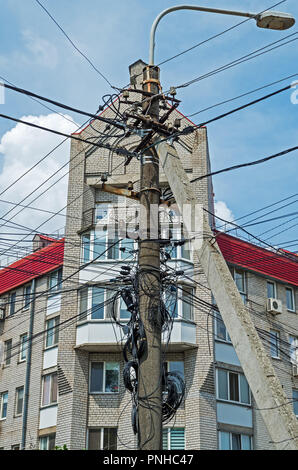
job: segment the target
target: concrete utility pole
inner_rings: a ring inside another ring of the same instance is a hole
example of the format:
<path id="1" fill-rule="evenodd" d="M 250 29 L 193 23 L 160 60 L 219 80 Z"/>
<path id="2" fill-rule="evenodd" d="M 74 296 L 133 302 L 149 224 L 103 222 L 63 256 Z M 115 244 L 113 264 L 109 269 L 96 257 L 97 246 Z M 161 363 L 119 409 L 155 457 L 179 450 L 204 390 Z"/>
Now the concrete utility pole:
<path id="1" fill-rule="evenodd" d="M 249 313 L 244 304 L 226 263 L 210 228 L 206 214 L 198 214 L 196 199 L 192 188 L 175 148 L 165 143 L 156 144 L 159 158 L 180 211 L 182 213 L 183 207 L 187 204 L 189 217 L 184 217 L 183 221 L 189 236 L 193 236 L 192 245 L 198 256 L 224 322 L 226 326 L 257 405 L 261 413 L 269 434 L 276 449 L 281 450 L 298 450 L 298 424 L 292 406 L 289 402 L 256 330 Z M 195 233 L 204 234 L 203 240 L 197 237 Z"/>
<path id="2" fill-rule="evenodd" d="M 162 411 L 161 407 L 162 393 L 161 354 L 161 327 L 160 304 L 160 265 L 159 220 L 158 211 L 160 199 L 159 178 L 159 163 L 156 151 L 152 148 L 143 155 L 141 163 L 140 206 L 140 230 L 139 253 L 139 307 L 140 317 L 144 325 L 147 343 L 146 353 L 140 360 L 138 386 L 138 397 L 139 449 L 146 450 L 158 450 L 162 448 Z M 159 68 L 146 66 L 143 73 L 143 91 L 158 94 L 159 90 Z M 143 96 L 143 99 L 147 98 L 142 107 L 143 114 L 157 121 L 159 117 L 159 98 L 148 99 L 148 96 Z"/>

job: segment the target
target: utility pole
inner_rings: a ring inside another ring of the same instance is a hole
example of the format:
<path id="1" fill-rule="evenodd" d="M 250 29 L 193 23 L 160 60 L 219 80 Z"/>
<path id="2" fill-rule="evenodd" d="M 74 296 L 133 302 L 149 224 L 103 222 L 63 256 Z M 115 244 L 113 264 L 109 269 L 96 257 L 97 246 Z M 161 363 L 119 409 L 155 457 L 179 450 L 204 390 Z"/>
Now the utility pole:
<path id="1" fill-rule="evenodd" d="M 153 147 L 142 155 L 141 166 L 140 201 L 139 277 L 138 281 L 139 293 L 139 314 L 145 330 L 146 342 L 145 354 L 140 358 L 138 378 L 138 447 L 142 450 L 158 450 L 162 448 L 162 374 L 161 351 L 160 278 L 160 247 L 159 240 L 160 236 L 158 211 L 160 200 L 159 175 L 159 161 L 156 151 Z M 159 118 L 159 97 L 147 99 L 149 93 L 159 94 L 159 67 L 145 66 L 143 73 L 143 91 L 148 93 L 143 96 L 142 114 L 147 116 L 158 122 Z M 143 125 L 150 128 L 150 122 Z"/>

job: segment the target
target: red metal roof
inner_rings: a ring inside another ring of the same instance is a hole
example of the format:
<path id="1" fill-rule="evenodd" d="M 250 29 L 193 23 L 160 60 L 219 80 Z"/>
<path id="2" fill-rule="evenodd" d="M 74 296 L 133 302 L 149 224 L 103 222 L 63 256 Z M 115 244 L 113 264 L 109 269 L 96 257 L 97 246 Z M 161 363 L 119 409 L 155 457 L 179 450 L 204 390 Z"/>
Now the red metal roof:
<path id="1" fill-rule="evenodd" d="M 224 233 L 217 232 L 217 241 L 223 255 L 227 262 L 238 266 L 281 281 L 298 287 L 298 264 L 292 253 L 281 250 L 283 255 L 261 248 L 255 245 Z M 30 281 L 34 278 L 38 277 L 54 270 L 63 265 L 64 247 L 64 238 L 62 238 L 20 260 L 1 270 L 0 271 L 0 295 Z M 293 260 L 286 256 L 287 254 L 293 256 Z"/>
<path id="2" fill-rule="evenodd" d="M 0 295 L 32 280 L 33 279 L 52 271 L 63 265 L 64 247 L 64 239 L 54 241 L 47 246 L 19 260 L 0 271 Z"/>
<path id="3" fill-rule="evenodd" d="M 217 236 L 217 241 L 223 255 L 227 262 L 258 273 L 292 285 L 298 286 L 298 264 L 294 257 L 294 254 L 281 250 L 281 254 L 262 248 L 250 243 L 224 233 L 219 233 Z M 293 259 L 289 258 L 293 255 Z"/>

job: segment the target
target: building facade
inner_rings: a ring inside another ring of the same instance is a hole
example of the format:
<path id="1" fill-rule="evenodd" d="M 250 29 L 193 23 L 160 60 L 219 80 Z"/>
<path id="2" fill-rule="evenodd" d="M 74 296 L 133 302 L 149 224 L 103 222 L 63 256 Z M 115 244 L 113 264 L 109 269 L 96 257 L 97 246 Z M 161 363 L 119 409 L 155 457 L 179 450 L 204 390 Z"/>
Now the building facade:
<path id="1" fill-rule="evenodd" d="M 137 449 L 137 439 L 132 429 L 131 416 L 131 394 L 125 388 L 123 380 L 123 349 L 127 336 L 126 327 L 130 314 L 119 293 L 121 289 L 121 267 L 129 266 L 133 274 L 137 264 L 137 241 L 135 237 L 138 218 L 138 202 L 104 190 L 106 184 L 119 188 L 133 187 L 134 192 L 138 192 L 140 162 L 134 159 L 126 166 L 124 157 L 88 143 L 73 140 L 71 147 L 65 239 L 57 240 L 42 236 L 35 236 L 32 254 L 0 271 L 0 306 L 3 318 L 0 322 L 1 359 L 0 378 L 0 448 L 52 449 L 56 446 L 72 449 Z M 169 272 L 184 271 L 176 283 L 176 290 L 162 292 L 173 319 L 171 335 L 163 337 L 163 361 L 165 370 L 178 372 L 185 381 L 185 397 L 175 416 L 163 429 L 163 445 L 165 449 L 271 449 L 273 445 L 255 403 L 236 354 L 197 259 L 188 248 L 170 207 L 166 210 L 172 242 L 162 251 L 168 253 L 163 264 Z M 295 413 L 298 415 L 298 382 L 297 257 L 289 253 L 270 251 L 223 232 L 214 233 L 245 304 L 249 310 Z M 206 128 L 202 128 L 174 142 L 186 173 L 193 179 L 210 171 Z M 209 177 L 193 184 L 198 203 L 214 214 L 212 182 Z M 80 138 L 101 142 L 112 142 L 114 130 L 103 140 L 104 125 L 97 120 L 80 132 Z M 134 92 L 134 86 L 140 87 L 143 63 L 139 61 L 130 68 L 131 76 L 136 78 L 128 99 L 133 102 L 141 101 L 140 93 Z M 173 124 L 176 118 L 181 120 L 181 130 L 190 123 L 176 109 L 167 120 Z M 125 139 L 126 148 L 133 150 L 141 140 L 137 134 Z M 164 198 L 169 193 L 166 175 L 160 170 L 160 182 Z M 112 105 L 104 111 L 104 116 L 114 118 L 116 108 Z M 118 112 L 124 112 L 130 105 L 120 102 Z M 129 228 L 121 232 L 123 217 Z M 214 229 L 214 220 L 210 214 L 210 224 Z M 111 237 L 110 226 L 115 228 Z"/>

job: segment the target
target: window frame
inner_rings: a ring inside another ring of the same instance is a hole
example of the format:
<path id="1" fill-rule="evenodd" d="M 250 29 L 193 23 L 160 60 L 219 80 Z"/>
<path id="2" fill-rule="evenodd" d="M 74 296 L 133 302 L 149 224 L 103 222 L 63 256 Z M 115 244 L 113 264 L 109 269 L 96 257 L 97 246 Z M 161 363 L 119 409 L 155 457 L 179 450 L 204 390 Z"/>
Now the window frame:
<path id="1" fill-rule="evenodd" d="M 239 293 L 240 294 L 244 304 L 246 304 L 248 300 L 248 290 L 247 275 L 247 271 L 242 268 L 239 268 L 235 266 L 230 266 L 229 268 Z M 243 277 L 243 282 L 244 290 L 242 291 L 243 290 L 240 291 L 236 282 L 236 280 L 235 276 L 236 272 L 241 273 L 241 274 Z"/>
<path id="2" fill-rule="evenodd" d="M 62 269 L 61 267 L 57 269 L 48 274 L 48 290 L 49 292 L 48 297 L 51 297 L 56 295 L 61 291 L 62 287 Z M 55 283 L 53 287 L 51 287 L 51 280 L 53 276 L 57 276 L 57 280 L 56 285 Z"/>
<path id="3" fill-rule="evenodd" d="M 118 450 L 118 427 L 114 426 L 110 426 L 106 427 L 88 427 L 87 434 L 87 441 L 86 446 L 89 451 L 89 443 L 90 431 L 100 431 L 100 449 L 97 450 L 113 450 L 115 449 L 104 449 L 104 436 L 105 430 L 113 429 L 116 430 L 116 448 L 115 450 Z"/>
<path id="4" fill-rule="evenodd" d="M 20 386 L 22 387 L 17 387 L 15 391 L 15 417 L 17 417 L 22 416 L 23 412 L 24 402 L 24 386 Z M 22 389 L 23 395 L 21 401 L 22 399 L 22 402 L 21 410 L 22 411 L 18 412 L 19 398 L 19 393 Z"/>
<path id="5" fill-rule="evenodd" d="M 244 374 L 239 372 L 222 368 L 216 368 L 216 399 L 223 402 L 227 403 L 231 403 L 243 406 L 250 407 L 252 406 L 252 397 L 250 388 L 247 380 Z M 227 396 L 230 397 L 230 381 L 229 374 L 236 374 L 238 378 L 237 383 L 238 381 L 238 389 L 239 401 L 233 400 L 229 398 L 227 399 L 219 397 L 219 386 L 218 371 L 223 371 L 227 373 Z M 243 402 L 241 400 L 241 387 L 240 376 L 244 377 L 247 383 L 248 387 L 248 391 L 249 403 Z"/>
<path id="6" fill-rule="evenodd" d="M 113 321 L 112 317 L 109 313 L 109 307 L 111 308 L 113 304 L 107 305 L 107 301 L 109 300 L 109 292 L 111 293 L 111 297 L 119 291 L 116 285 L 114 289 L 109 288 L 106 284 L 104 285 L 98 285 L 85 287 L 81 288 L 78 294 L 78 323 L 85 322 L 100 322 Z M 93 290 L 94 287 L 104 290 L 103 311 L 103 318 L 92 318 L 92 314 Z M 121 297 L 116 300 L 117 319 L 125 322 L 130 320 L 130 316 L 127 318 L 122 318 L 120 309 L 121 303 Z M 83 307 L 83 299 L 86 303 L 86 309 L 82 311 L 81 310 Z"/>
<path id="7" fill-rule="evenodd" d="M 12 350 L 12 339 L 9 339 L 4 342 L 4 362 L 5 366 L 9 366 L 11 364 Z M 8 347 L 8 342 L 10 345 L 10 347 Z"/>
<path id="8" fill-rule="evenodd" d="M 25 334 L 20 335 L 19 356 L 19 362 L 24 362 L 27 360 L 28 348 L 28 333 L 23 333 Z M 23 341 L 23 338 L 26 337 L 25 341 Z M 23 353 L 25 357 L 21 357 L 23 356 Z"/>
<path id="9" fill-rule="evenodd" d="M 43 436 L 39 436 L 39 450 L 53 450 L 55 449 L 56 433 L 51 433 Z M 49 447 L 50 442 L 50 438 L 51 436 L 55 436 L 54 439 L 54 444 L 53 449 L 50 449 L 50 445 Z M 42 449 L 41 447 L 41 443 L 43 439 L 46 439 L 46 449 Z"/>
<path id="10" fill-rule="evenodd" d="M 239 435 L 240 437 L 241 449 L 238 450 L 254 450 L 253 449 L 253 444 L 252 435 L 243 433 L 223 430 L 219 430 L 218 433 L 218 439 L 219 447 L 218 445 L 219 450 L 236 450 L 238 449 L 232 449 L 232 435 Z M 221 446 L 221 433 L 224 433 L 229 434 L 229 449 L 222 449 Z M 242 449 L 242 436 L 249 437 L 250 441 L 250 449 Z"/>
<path id="11" fill-rule="evenodd" d="M 59 329 L 60 317 L 58 314 L 57 316 L 47 319 L 45 325 L 45 344 L 44 346 L 45 350 L 50 349 L 57 346 L 59 342 Z M 47 342 L 50 337 L 53 337 L 53 344 L 47 346 Z M 49 328 L 48 327 L 49 322 L 51 322 L 54 321 L 54 326 Z M 52 334 L 51 335 L 50 330 L 52 330 Z"/>
<path id="12" fill-rule="evenodd" d="M 215 326 L 214 330 L 215 336 L 215 340 L 218 341 L 223 342 L 228 344 L 232 344 L 232 342 L 230 336 L 226 327 L 219 311 L 218 310 L 214 310 L 214 326 Z M 218 332 L 219 331 L 218 326 L 219 323 L 222 323 L 222 325 L 225 331 L 225 339 L 219 337 Z"/>
<path id="13" fill-rule="evenodd" d="M 58 404 L 58 398 L 59 400 L 58 393 L 58 374 L 57 372 L 53 372 L 51 373 L 42 375 L 41 386 L 41 408 L 44 408 L 56 405 Z M 47 377 L 50 376 L 50 380 L 49 403 L 45 404 L 43 404 L 45 392 L 44 384 L 45 382 L 45 378 Z M 53 395 L 53 377 L 55 374 L 57 378 L 56 383 L 56 397 L 57 397 L 56 401 L 52 401 Z"/>
<path id="14" fill-rule="evenodd" d="M 286 287 L 286 306 L 288 311 L 296 313 L 295 298 L 295 294 L 294 289 L 290 287 Z M 288 305 L 288 299 L 287 292 L 290 291 L 291 293 L 291 299 L 293 308 L 289 308 Z"/>
<path id="15" fill-rule="evenodd" d="M 188 304 L 188 303 L 184 301 L 185 295 L 184 293 L 188 290 L 190 291 L 189 296 L 195 295 L 194 294 L 195 287 L 191 284 L 185 283 L 179 283 L 177 288 L 176 289 L 176 301 L 175 308 L 176 312 L 173 316 L 172 313 L 173 312 L 169 312 L 174 321 L 177 320 L 181 320 L 185 321 L 194 322 L 194 305 L 192 304 Z M 185 304 L 190 307 L 190 318 L 186 318 L 184 312 L 184 304 Z M 164 296 L 164 300 L 166 303 L 167 299 L 165 293 Z M 174 294 L 173 297 L 174 299 Z"/>
<path id="16" fill-rule="evenodd" d="M 271 358 L 276 359 L 281 359 L 280 356 L 280 342 L 281 338 L 280 337 L 280 330 L 270 329 L 270 340 L 269 338 L 270 354 Z M 273 347 L 275 347 L 277 352 L 277 355 L 273 355 L 272 353 L 273 351 Z M 272 340 L 273 336 L 276 340 L 276 344 L 273 344 Z M 274 337 L 273 333 L 277 333 L 276 337 L 275 335 Z"/>
<path id="17" fill-rule="evenodd" d="M 24 286 L 23 295 L 24 299 L 23 304 L 23 310 L 28 310 L 30 306 L 32 299 L 31 300 L 32 290 L 32 285 L 31 283 Z M 26 291 L 29 290 L 29 293 Z"/>
<path id="18" fill-rule="evenodd" d="M 277 287 L 276 282 L 271 280 L 267 280 L 266 282 L 267 294 L 267 299 L 271 298 L 275 298 L 273 299 L 278 300 L 277 295 Z M 268 284 L 274 285 L 273 286 L 274 295 L 273 297 L 269 297 L 268 294 Z"/>
<path id="19" fill-rule="evenodd" d="M 89 395 L 108 395 L 106 394 L 113 395 L 111 396 L 116 395 L 120 393 L 120 362 L 118 361 L 104 361 L 92 360 L 90 361 L 89 372 L 89 378 L 88 391 Z M 106 385 L 106 365 L 108 364 L 118 364 L 118 390 L 114 392 L 110 391 L 105 391 Z M 103 370 L 102 368 L 103 373 L 102 382 L 102 391 L 91 391 L 91 384 L 92 364 L 95 363 L 102 363 L 103 365 Z"/>
<path id="20" fill-rule="evenodd" d="M 16 291 L 9 293 L 9 316 L 10 316 L 14 315 L 15 311 L 16 303 Z M 13 302 L 12 300 L 13 298 Z"/>
<path id="21" fill-rule="evenodd" d="M 290 360 L 292 363 L 293 364 L 298 366 L 298 336 L 289 335 L 289 346 Z"/>
<path id="22" fill-rule="evenodd" d="M 0 397 L 0 421 L 3 420 L 5 420 L 7 418 L 8 404 L 8 390 L 1 392 Z M 6 411 L 5 416 L 3 416 L 4 405 L 6 405 Z M 6 396 L 6 401 L 4 404 L 4 396 Z"/>
<path id="23" fill-rule="evenodd" d="M 81 234 L 81 245 L 80 262 L 82 265 L 87 264 L 92 261 L 93 262 L 120 262 L 118 261 L 127 262 L 133 260 L 133 254 L 131 253 L 127 257 L 125 251 L 124 252 L 119 248 L 127 248 L 127 244 L 128 240 L 132 242 L 132 250 L 136 250 L 136 240 L 133 238 L 123 238 L 119 237 L 118 233 L 115 234 L 115 239 L 110 238 L 108 235 L 108 230 L 92 229 Z M 118 248 L 117 249 L 118 257 L 109 257 L 110 252 L 109 245 L 109 241 L 113 243 L 119 239 L 122 239 L 114 246 Z M 102 254 L 97 253 L 95 247 L 95 240 L 102 240 Z M 85 248 L 84 238 L 88 238 L 88 247 L 86 251 Z M 87 250 L 89 254 L 89 258 L 85 255 Z M 101 232 L 104 234 L 101 236 L 97 236 Z"/>

